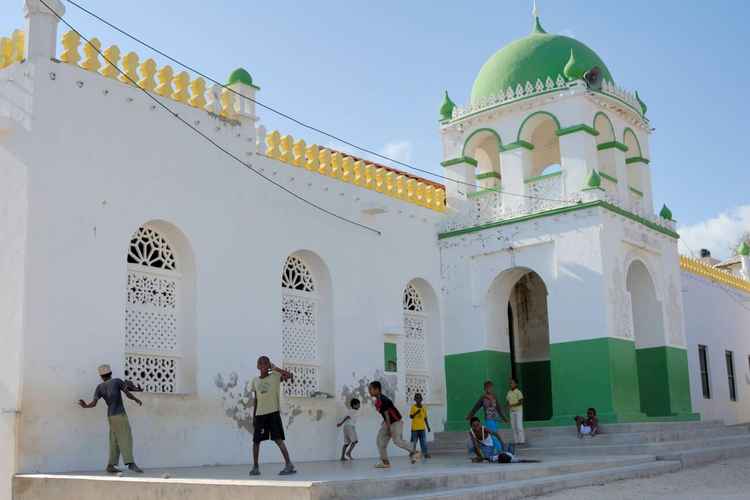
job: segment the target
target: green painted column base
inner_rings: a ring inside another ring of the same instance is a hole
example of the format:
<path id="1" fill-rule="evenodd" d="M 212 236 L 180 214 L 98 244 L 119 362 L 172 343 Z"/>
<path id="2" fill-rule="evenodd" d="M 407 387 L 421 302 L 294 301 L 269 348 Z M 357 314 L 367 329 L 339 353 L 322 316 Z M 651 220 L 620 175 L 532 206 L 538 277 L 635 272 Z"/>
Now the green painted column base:
<path id="1" fill-rule="evenodd" d="M 446 431 L 463 431 L 467 429 L 467 422 L 465 418 L 482 393 L 484 381 L 491 380 L 498 391 L 504 390 L 511 375 L 509 353 L 485 350 L 467 353 L 449 355 L 445 356 L 445 364 L 447 403 L 447 414 Z"/>
<path id="2" fill-rule="evenodd" d="M 650 417 L 672 416 L 692 413 L 690 394 L 687 350 L 668 346 L 659 347 L 639 349 L 636 351 L 642 411 Z"/>

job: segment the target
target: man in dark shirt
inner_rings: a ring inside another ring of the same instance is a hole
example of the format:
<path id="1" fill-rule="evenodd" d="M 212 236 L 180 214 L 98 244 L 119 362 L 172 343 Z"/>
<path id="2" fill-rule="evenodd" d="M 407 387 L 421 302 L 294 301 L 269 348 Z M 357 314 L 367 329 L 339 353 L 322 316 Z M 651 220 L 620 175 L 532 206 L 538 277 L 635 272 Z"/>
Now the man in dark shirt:
<path id="1" fill-rule="evenodd" d="M 403 423 L 401 414 L 388 397 L 382 394 L 382 387 L 379 381 L 372 381 L 368 387 L 370 396 L 374 398 L 376 408 L 383 418 L 383 423 L 377 435 L 377 444 L 381 460 L 381 462 L 374 467 L 385 469 L 391 468 L 387 453 L 387 447 L 389 442 L 393 439 L 394 444 L 408 452 L 412 463 L 415 463 L 420 457 L 420 453 L 412 448 L 410 444 L 402 438 L 403 428 Z"/>
<path id="2" fill-rule="evenodd" d="M 140 473 L 144 472 L 136 464 L 133 458 L 133 445 L 132 432 L 124 406 L 121 393 L 125 393 L 126 397 L 132 400 L 141 406 L 142 402 L 130 392 L 133 391 L 143 390 L 117 378 L 112 378 L 112 371 L 109 365 L 101 365 L 98 370 L 103 382 L 97 386 L 92 400 L 89 404 L 80 399 L 78 403 L 82 408 L 94 408 L 100 399 L 104 399 L 108 407 L 108 417 L 110 430 L 109 439 L 109 460 L 106 470 L 109 474 L 121 472 L 117 468 L 121 454 L 130 471 Z"/>

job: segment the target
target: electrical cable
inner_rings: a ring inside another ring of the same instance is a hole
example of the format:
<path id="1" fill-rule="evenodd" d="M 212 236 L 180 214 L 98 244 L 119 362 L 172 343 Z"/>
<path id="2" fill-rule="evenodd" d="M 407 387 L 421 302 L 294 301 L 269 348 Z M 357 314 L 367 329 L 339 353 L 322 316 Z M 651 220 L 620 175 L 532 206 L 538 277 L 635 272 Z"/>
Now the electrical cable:
<path id="1" fill-rule="evenodd" d="M 255 169 L 249 164 L 244 162 L 234 154 L 223 147 L 204 133 L 188 122 L 177 113 L 146 90 L 139 86 L 138 83 L 117 66 L 107 59 L 101 50 L 95 46 L 90 44 L 88 39 L 84 36 L 74 27 L 55 11 L 43 0 L 38 0 L 46 7 L 64 24 L 97 52 L 106 62 L 112 66 L 131 83 L 136 88 L 140 90 L 160 107 L 204 139 L 230 157 L 263 179 L 280 189 L 306 204 L 315 208 L 320 211 L 340 220 L 354 225 L 372 232 L 378 235 L 383 234 L 378 230 L 335 213 L 307 199 L 266 176 L 262 173 Z"/>
<path id="2" fill-rule="evenodd" d="M 444 180 L 476 188 L 476 185 L 429 171 L 412 165 L 351 142 L 346 140 L 341 137 L 298 119 L 291 115 L 261 102 L 256 99 L 243 95 L 195 68 L 169 55 L 125 30 L 110 22 L 73 0 L 63 0 L 78 9 L 125 36 L 169 60 L 175 64 L 231 92 L 242 99 L 246 99 L 267 110 L 298 125 L 320 134 L 362 152 L 401 166 L 407 169 Z M 499 189 L 487 188 L 482 191 L 494 192 L 523 198 L 563 203 L 567 203 L 571 200 L 566 200 L 542 197 L 533 195 L 514 193 Z M 46 3 L 42 2 L 48 7 Z"/>

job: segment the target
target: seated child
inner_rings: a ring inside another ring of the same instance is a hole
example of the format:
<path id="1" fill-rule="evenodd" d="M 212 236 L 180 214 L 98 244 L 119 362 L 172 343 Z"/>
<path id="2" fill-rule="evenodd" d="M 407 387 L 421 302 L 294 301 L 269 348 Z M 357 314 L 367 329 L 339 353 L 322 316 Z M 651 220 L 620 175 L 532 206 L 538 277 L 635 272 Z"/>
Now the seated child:
<path id="1" fill-rule="evenodd" d="M 586 417 L 576 416 L 575 419 L 578 435 L 579 438 L 583 438 L 584 435 L 595 436 L 599 432 L 598 421 L 595 408 L 588 408 Z"/>
<path id="2" fill-rule="evenodd" d="M 353 398 L 350 402 L 350 407 L 347 411 L 345 417 L 337 424 L 337 428 L 343 426 L 344 440 L 341 456 L 341 461 L 352 460 L 352 451 L 358 442 L 358 438 L 356 430 L 356 423 L 360 402 L 357 398 Z"/>
<path id="3" fill-rule="evenodd" d="M 497 462 L 498 458 L 498 454 L 502 451 L 503 447 L 502 439 L 498 433 L 483 426 L 477 417 L 471 417 L 470 424 L 468 447 L 469 453 L 475 455 L 472 459 L 473 462 L 478 463 L 484 461 Z M 493 438 L 497 439 L 500 444 L 501 450 L 497 450 Z"/>

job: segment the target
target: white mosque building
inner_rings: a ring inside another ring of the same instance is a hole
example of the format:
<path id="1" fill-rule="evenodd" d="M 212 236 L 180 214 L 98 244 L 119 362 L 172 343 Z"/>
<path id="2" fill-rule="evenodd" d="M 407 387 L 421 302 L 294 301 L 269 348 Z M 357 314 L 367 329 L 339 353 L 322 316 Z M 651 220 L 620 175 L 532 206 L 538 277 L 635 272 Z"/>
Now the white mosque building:
<path id="1" fill-rule="evenodd" d="M 642 98 L 617 86 L 616 74 L 590 48 L 575 39 L 546 32 L 536 17 L 531 33 L 497 51 L 479 71 L 467 105 L 456 106 L 446 92 L 439 116 L 445 185 L 265 129 L 252 99 L 260 89 L 246 70 L 233 71 L 225 88 L 125 49 L 58 31 L 58 19 L 39 0 L 24 0 L 26 27 L 0 39 L 0 308 L 3 347 L 0 356 L 0 485 L 6 492 L 13 473 L 98 469 L 106 458 L 106 421 L 98 412 L 82 412 L 73 402 L 92 393 L 99 363 L 110 363 L 118 374 L 146 387 L 143 408 L 128 407 L 135 435 L 136 458 L 145 467 L 248 462 L 251 402 L 244 385 L 256 374 L 255 359 L 264 353 L 296 374 L 296 382 L 285 387 L 284 415 L 291 452 L 297 461 L 334 458 L 340 445 L 335 423 L 351 396 L 365 400 L 360 454 L 374 456 L 378 417 L 364 394 L 367 381 L 381 380 L 402 409 L 416 392 L 424 393 L 434 430 L 463 430 L 465 415 L 488 378 L 502 388 L 513 375 L 525 390 L 527 425 L 569 425 L 572 416 L 593 405 L 604 422 L 722 419 L 727 423 L 750 422 L 750 248 L 743 247 L 734 274 L 678 254 L 676 224 L 669 209 L 652 198 L 651 168 L 670 168 L 668 159 L 651 163 L 651 127 Z M 62 16 L 65 10 L 59 0 L 45 0 Z"/>

